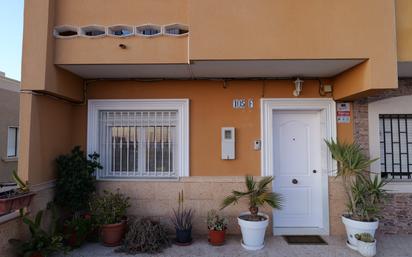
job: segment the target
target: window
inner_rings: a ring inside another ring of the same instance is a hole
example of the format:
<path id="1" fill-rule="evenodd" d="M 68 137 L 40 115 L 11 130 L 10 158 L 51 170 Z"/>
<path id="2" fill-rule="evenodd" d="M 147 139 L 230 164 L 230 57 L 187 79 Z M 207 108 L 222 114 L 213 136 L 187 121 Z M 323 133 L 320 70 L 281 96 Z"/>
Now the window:
<path id="1" fill-rule="evenodd" d="M 381 174 L 382 178 L 389 179 L 412 180 L 412 114 L 379 114 L 380 148 Z"/>
<path id="2" fill-rule="evenodd" d="M 8 127 L 7 147 L 7 157 L 10 158 L 17 157 L 18 153 L 18 127 Z"/>
<path id="3" fill-rule="evenodd" d="M 89 105 L 88 153 L 96 152 L 100 154 L 100 159 L 103 169 L 98 171 L 97 178 L 104 179 L 175 178 L 188 175 L 188 100 L 133 100 L 129 101 L 101 100 L 90 100 Z"/>

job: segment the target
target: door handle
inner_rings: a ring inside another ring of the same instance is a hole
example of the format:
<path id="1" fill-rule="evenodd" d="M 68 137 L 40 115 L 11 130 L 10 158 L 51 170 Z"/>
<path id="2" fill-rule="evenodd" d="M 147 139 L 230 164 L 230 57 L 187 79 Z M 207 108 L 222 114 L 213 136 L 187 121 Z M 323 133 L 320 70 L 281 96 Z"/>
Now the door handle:
<path id="1" fill-rule="evenodd" d="M 313 170 L 313 173 L 317 173 L 317 170 Z"/>
<path id="2" fill-rule="evenodd" d="M 298 180 L 297 179 L 293 179 L 292 182 L 294 184 L 298 184 Z"/>

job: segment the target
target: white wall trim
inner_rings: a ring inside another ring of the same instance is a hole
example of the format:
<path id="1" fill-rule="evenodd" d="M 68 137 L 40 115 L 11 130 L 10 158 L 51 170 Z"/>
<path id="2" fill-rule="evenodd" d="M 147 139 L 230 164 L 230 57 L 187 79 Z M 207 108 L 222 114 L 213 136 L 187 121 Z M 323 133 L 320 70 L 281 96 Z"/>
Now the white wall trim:
<path id="1" fill-rule="evenodd" d="M 301 111 L 315 110 L 321 112 L 321 134 L 324 139 L 336 139 L 336 105 L 333 99 L 319 98 L 314 99 L 290 98 L 263 98 L 261 101 L 261 138 L 262 142 L 261 157 L 261 176 L 272 176 L 274 168 L 273 161 L 273 111 L 278 110 L 303 110 Z M 310 233 L 322 235 L 329 235 L 329 206 L 328 183 L 328 178 L 336 169 L 336 162 L 332 159 L 332 155 L 327 148 L 326 144 L 322 144 L 321 148 L 322 162 L 322 186 L 323 226 L 320 228 L 274 228 L 274 235 L 285 234 L 306 234 Z"/>
<path id="2" fill-rule="evenodd" d="M 371 158 L 380 158 L 380 147 L 379 124 L 379 114 L 412 114 L 412 95 L 407 95 L 405 96 L 393 97 L 384 99 L 369 103 L 368 106 L 368 114 L 369 136 L 369 152 Z M 412 183 L 409 181 L 396 181 L 390 182 L 384 188 L 388 190 L 388 193 L 412 193 Z M 372 172 L 380 174 L 381 170 L 380 162 L 379 160 L 371 164 L 370 169 Z"/>
<path id="3" fill-rule="evenodd" d="M 88 100 L 88 113 L 87 136 L 87 150 L 88 154 L 98 151 L 98 144 L 99 140 L 97 130 L 98 132 L 98 112 L 104 110 L 178 110 L 178 124 L 181 129 L 178 129 L 178 153 L 180 153 L 178 158 L 178 177 L 186 177 L 190 175 L 189 168 L 189 99 L 100 99 L 98 100 Z M 102 179 L 107 180 L 109 179 L 100 178 L 97 174 L 97 179 L 102 180 Z M 115 178 L 109 180 L 118 180 Z M 160 180 L 156 178 L 152 178 L 155 180 Z M 119 180 L 123 179 L 125 178 L 119 178 Z"/>

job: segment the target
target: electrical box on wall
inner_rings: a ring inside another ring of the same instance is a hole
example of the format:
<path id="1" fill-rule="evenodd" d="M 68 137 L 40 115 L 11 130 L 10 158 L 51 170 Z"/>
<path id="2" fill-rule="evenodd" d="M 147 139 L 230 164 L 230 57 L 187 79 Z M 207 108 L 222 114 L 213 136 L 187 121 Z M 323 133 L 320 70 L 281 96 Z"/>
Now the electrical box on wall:
<path id="1" fill-rule="evenodd" d="M 223 127 L 221 131 L 221 140 L 222 150 L 221 148 L 222 156 L 222 160 L 234 160 L 235 158 L 235 128 L 233 127 Z"/>

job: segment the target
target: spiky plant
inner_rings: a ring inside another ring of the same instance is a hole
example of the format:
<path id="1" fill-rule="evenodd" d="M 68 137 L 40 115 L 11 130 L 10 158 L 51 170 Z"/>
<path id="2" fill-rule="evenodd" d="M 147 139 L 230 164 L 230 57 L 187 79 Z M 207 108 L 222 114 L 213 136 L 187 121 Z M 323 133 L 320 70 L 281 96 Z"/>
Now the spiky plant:
<path id="1" fill-rule="evenodd" d="M 363 221 L 373 221 L 377 216 L 380 211 L 381 205 L 385 196 L 385 191 L 383 188 L 386 182 L 379 180 L 377 176 L 373 179 L 371 177 L 371 173 L 369 170 L 369 166 L 379 158 L 369 160 L 363 153 L 360 146 L 355 143 L 341 143 L 333 140 L 325 140 L 325 141 L 333 157 L 337 162 L 337 169 L 336 176 L 341 178 L 348 201 L 347 205 L 348 213 L 352 219 Z"/>
<path id="2" fill-rule="evenodd" d="M 242 192 L 234 190 L 231 195 L 227 196 L 222 202 L 221 209 L 225 208 L 230 205 L 238 203 L 241 198 L 247 198 L 249 202 L 249 210 L 251 214 L 251 220 L 260 220 L 259 215 L 258 217 L 259 207 L 267 205 L 275 209 L 280 209 L 282 200 L 280 195 L 276 193 L 270 191 L 269 185 L 271 184 L 274 179 L 272 176 L 262 178 L 259 182 L 256 182 L 252 176 L 245 176 L 246 192 Z"/>
<path id="3" fill-rule="evenodd" d="M 185 208 L 184 205 L 184 197 L 183 190 L 179 192 L 178 201 L 178 208 L 177 210 L 173 209 L 173 215 L 171 216 L 171 220 L 174 225 L 176 229 L 183 230 L 187 230 L 192 228 L 192 226 L 193 210 L 189 208 Z"/>
<path id="4" fill-rule="evenodd" d="M 357 240 L 368 243 L 373 243 L 375 240 L 373 236 L 371 234 L 367 233 L 363 233 L 359 234 L 356 234 L 355 237 Z"/>

